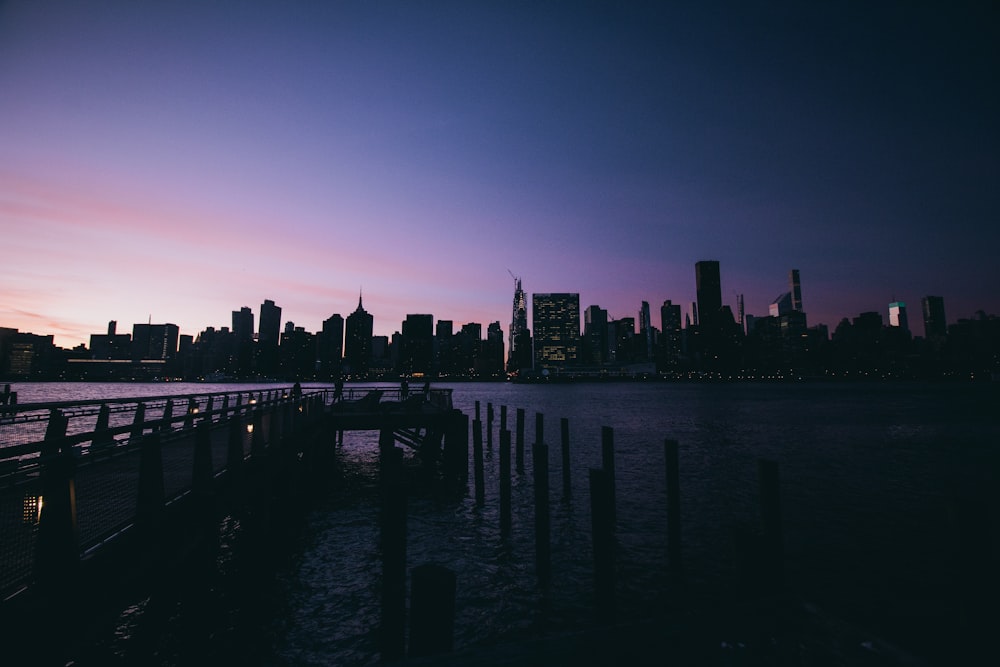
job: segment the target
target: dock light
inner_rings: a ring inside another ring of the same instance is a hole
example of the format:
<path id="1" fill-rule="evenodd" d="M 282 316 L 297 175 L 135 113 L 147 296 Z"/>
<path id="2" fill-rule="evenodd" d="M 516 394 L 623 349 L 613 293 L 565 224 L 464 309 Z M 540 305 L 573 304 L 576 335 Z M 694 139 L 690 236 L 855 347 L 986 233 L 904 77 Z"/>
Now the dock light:
<path id="1" fill-rule="evenodd" d="M 254 429 L 253 426 L 253 424 L 247 424 L 246 429 L 246 430 L 248 434 L 252 434 Z"/>
<path id="2" fill-rule="evenodd" d="M 199 412 L 199 408 L 197 407 L 192 407 L 189 412 L 191 413 L 189 414 L 198 414 Z"/>
<path id="3" fill-rule="evenodd" d="M 255 405 L 257 402 L 257 400 L 252 398 L 249 402 L 250 405 Z"/>
<path id="4" fill-rule="evenodd" d="M 31 525 L 39 523 L 43 505 L 43 498 L 41 495 L 37 496 L 31 495 L 24 495 L 22 519 L 24 524 Z"/>

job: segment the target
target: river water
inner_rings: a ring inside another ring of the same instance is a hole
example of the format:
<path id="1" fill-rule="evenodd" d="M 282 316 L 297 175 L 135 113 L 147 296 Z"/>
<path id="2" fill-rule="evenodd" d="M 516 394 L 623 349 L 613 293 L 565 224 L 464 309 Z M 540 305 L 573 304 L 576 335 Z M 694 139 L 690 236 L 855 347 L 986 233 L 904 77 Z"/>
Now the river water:
<path id="1" fill-rule="evenodd" d="M 683 553 L 688 600 L 707 600 L 724 594 L 737 578 L 736 532 L 758 527 L 757 459 L 766 458 L 779 462 L 787 576 L 797 594 L 845 617 L 918 645 L 921 629 L 947 613 L 953 579 L 950 499 L 989 497 L 1000 439 L 1000 388 L 995 384 L 831 383 L 640 383 L 525 385 L 494 383 L 454 383 L 454 405 L 471 416 L 476 401 L 495 405 L 494 449 L 486 452 L 486 505 L 477 509 L 470 492 L 457 499 L 430 493 L 409 499 L 408 566 L 436 562 L 457 571 L 456 649 L 556 634 L 593 623 L 588 468 L 601 465 L 601 426 L 613 427 L 616 448 L 618 601 L 624 619 L 639 619 L 669 609 L 678 592 L 666 568 L 666 507 L 663 440 L 679 441 Z M 140 643 L 146 664 L 191 664 L 195 659 L 239 655 L 245 663 L 283 665 L 366 665 L 378 663 L 380 572 L 375 434 L 348 434 L 341 475 L 269 560 L 266 569 L 241 565 L 239 517 L 225 517 L 217 577 L 204 597 L 179 596 L 164 603 L 142 596 L 124 609 L 107 635 L 93 639 L 102 659 L 136 657 Z M 544 416 L 545 440 L 549 442 L 553 581 L 544 592 L 535 585 L 531 454 L 536 412 Z M 19 402 L 256 389 L 255 385 L 24 384 L 18 384 Z M 508 406 L 508 427 L 513 431 L 516 408 L 526 409 L 526 474 L 513 476 L 513 535 L 500 536 L 497 476 L 500 406 Z M 561 417 L 570 424 L 572 497 L 563 500 L 559 445 Z"/>

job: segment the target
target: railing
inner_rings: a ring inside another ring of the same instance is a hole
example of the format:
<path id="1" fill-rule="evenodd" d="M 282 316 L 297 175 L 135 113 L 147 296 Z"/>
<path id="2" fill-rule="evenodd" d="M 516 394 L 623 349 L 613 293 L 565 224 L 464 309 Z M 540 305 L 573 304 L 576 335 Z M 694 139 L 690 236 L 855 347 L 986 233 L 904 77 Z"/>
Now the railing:
<path id="1" fill-rule="evenodd" d="M 342 393 L 338 400 L 350 401 L 361 399 L 373 391 L 378 391 L 382 393 L 382 402 L 399 402 L 418 395 L 424 395 L 426 403 L 437 409 L 449 412 L 452 408 L 452 388 L 430 388 L 426 390 L 421 387 L 412 387 L 405 391 L 401 387 L 369 386 L 359 386 L 353 385 L 344 387 Z M 334 390 L 326 390 L 327 398 L 327 404 L 331 404 L 338 393 Z"/>
<path id="2" fill-rule="evenodd" d="M 148 489 L 153 489 L 154 505 L 167 506 L 190 493 L 200 476 L 210 480 L 255 453 L 265 451 L 295 424 L 299 414 L 317 419 L 332 394 L 325 390 L 300 392 L 290 388 L 255 392 L 223 392 L 208 394 L 19 405 L 17 414 L 5 416 L 0 427 L 0 600 L 28 587 L 39 576 L 39 564 L 45 555 L 39 536 L 53 525 L 68 526 L 61 543 L 71 542 L 76 560 L 131 528 L 149 501 Z"/>

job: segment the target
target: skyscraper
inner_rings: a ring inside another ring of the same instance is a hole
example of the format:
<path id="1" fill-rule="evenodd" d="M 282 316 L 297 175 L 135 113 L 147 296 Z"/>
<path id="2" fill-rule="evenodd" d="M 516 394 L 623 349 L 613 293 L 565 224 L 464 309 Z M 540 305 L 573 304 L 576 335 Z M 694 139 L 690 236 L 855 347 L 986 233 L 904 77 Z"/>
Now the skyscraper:
<path id="1" fill-rule="evenodd" d="M 643 361 L 653 360 L 654 327 L 651 322 L 650 304 L 646 301 L 642 301 L 639 316 L 639 331 L 644 349 Z"/>
<path id="2" fill-rule="evenodd" d="M 433 355 L 433 316 L 429 314 L 408 314 L 402 325 L 402 351 L 400 371 L 405 374 L 422 373 L 430 373 Z"/>
<path id="3" fill-rule="evenodd" d="M 238 341 L 252 341 L 254 330 L 254 315 L 249 307 L 244 306 L 238 311 L 232 311 L 232 331 Z"/>
<path id="4" fill-rule="evenodd" d="M 792 269 L 789 274 L 789 278 L 791 299 L 791 309 L 800 312 L 803 310 L 800 278 L 798 269 Z"/>
<path id="5" fill-rule="evenodd" d="M 584 336 L 581 347 L 585 350 L 583 361 L 587 364 L 594 365 L 600 365 L 608 360 L 608 312 L 596 305 L 591 305 L 584 311 Z"/>
<path id="6" fill-rule="evenodd" d="M 699 325 L 703 328 L 716 328 L 719 315 L 722 305 L 720 268 L 718 261 L 710 260 L 698 261 L 695 266 L 696 272 L 697 318 Z"/>
<path id="7" fill-rule="evenodd" d="M 906 308 L 906 304 L 901 301 L 894 301 L 888 305 L 889 315 L 889 326 L 894 327 L 898 327 L 903 330 L 908 332 L 908 321 Z"/>
<path id="8" fill-rule="evenodd" d="M 534 334 L 534 364 L 536 372 L 549 368 L 559 368 L 577 364 L 580 342 L 579 293 L 543 293 L 533 295 L 532 325 Z"/>
<path id="9" fill-rule="evenodd" d="M 512 317 L 509 334 L 509 345 L 507 369 L 509 373 L 516 373 L 523 369 L 532 367 L 532 354 L 530 336 L 527 321 L 526 295 L 522 287 L 521 279 L 515 277 L 515 288 L 513 300 Z"/>
<path id="10" fill-rule="evenodd" d="M 346 372 L 355 376 L 364 376 L 368 371 L 371 355 L 371 350 L 373 330 L 373 316 L 363 309 L 361 294 L 357 309 L 347 317 L 345 329 L 345 346 L 344 363 Z"/>
<path id="11" fill-rule="evenodd" d="M 318 336 L 317 358 L 320 364 L 320 375 L 325 378 L 336 377 L 340 376 L 343 353 L 344 331 L 344 318 L 338 314 L 334 314 L 323 322 L 322 329 Z"/>
<path id="12" fill-rule="evenodd" d="M 281 308 L 275 305 L 272 300 L 267 299 L 261 304 L 258 337 L 258 343 L 262 345 L 277 345 L 279 340 L 280 334 Z"/>
<path id="13" fill-rule="evenodd" d="M 174 359 L 178 346 L 179 329 L 177 325 L 169 323 L 165 324 L 134 324 L 131 347 L 133 360 L 137 361 L 144 360 L 162 360 L 169 361 Z"/>
<path id="14" fill-rule="evenodd" d="M 665 300 L 661 307 L 661 335 L 659 347 L 661 354 L 662 367 L 668 368 L 676 366 L 680 361 L 682 337 L 681 304 L 673 304 L 671 300 Z"/>
<path id="15" fill-rule="evenodd" d="M 922 309 L 925 332 L 925 336 L 928 340 L 935 339 L 940 340 L 946 337 L 947 329 L 943 297 L 937 296 L 925 296 L 922 300 Z"/>

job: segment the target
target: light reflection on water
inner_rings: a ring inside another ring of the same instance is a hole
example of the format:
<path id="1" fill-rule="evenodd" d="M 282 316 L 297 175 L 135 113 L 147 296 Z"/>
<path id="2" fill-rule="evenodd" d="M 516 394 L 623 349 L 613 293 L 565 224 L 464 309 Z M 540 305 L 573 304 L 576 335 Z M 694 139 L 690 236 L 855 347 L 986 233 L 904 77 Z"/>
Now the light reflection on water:
<path id="1" fill-rule="evenodd" d="M 995 412 L 997 387 L 978 385 L 837 384 L 587 384 L 556 386 L 455 383 L 454 404 L 471 417 L 477 399 L 485 419 L 487 401 L 495 405 L 494 450 L 485 452 L 487 506 L 478 509 L 468 495 L 455 501 L 431 494 L 409 499 L 408 566 L 438 562 L 458 572 L 456 648 L 549 634 L 591 623 L 591 556 L 587 468 L 600 466 L 600 427 L 615 428 L 618 511 L 619 602 L 626 618 L 668 609 L 674 594 L 665 567 L 666 535 L 663 439 L 680 441 L 682 529 L 686 575 L 694 591 L 708 599 L 735 579 L 734 528 L 757 525 L 757 458 L 779 461 L 788 575 L 801 594 L 849 614 L 899 613 L 902 607 L 947 596 L 947 546 L 927 538 L 928 526 L 947 526 L 945 497 L 985 494 L 1000 429 Z M 215 594 L 216 640 L 229 634 L 251 641 L 261 664 L 376 664 L 380 565 L 378 544 L 375 434 L 348 434 L 343 454 L 343 474 L 333 491 L 307 514 L 303 529 L 282 546 L 270 576 L 256 582 L 239 572 L 239 550 L 223 551 Z M 534 586 L 531 462 L 536 410 L 544 414 L 545 438 L 550 447 L 553 583 L 546 593 Z M 497 474 L 500 405 L 508 405 L 508 428 L 514 429 L 516 407 L 525 407 L 526 475 L 513 475 L 514 531 L 506 540 L 499 533 Z M 559 417 L 570 419 L 573 499 L 562 501 Z M 179 392 L 233 390 L 235 385 L 168 385 Z M 123 392 L 165 393 L 166 386 L 103 385 Z M 260 588 L 259 600 L 235 590 L 235 582 Z M 238 518 L 224 527 L 239 540 Z M 182 665 L 185 650 L 175 648 L 160 655 L 175 655 Z M 258 627 L 235 629 L 250 619 Z M 186 643 L 179 630 L 173 641 Z"/>

